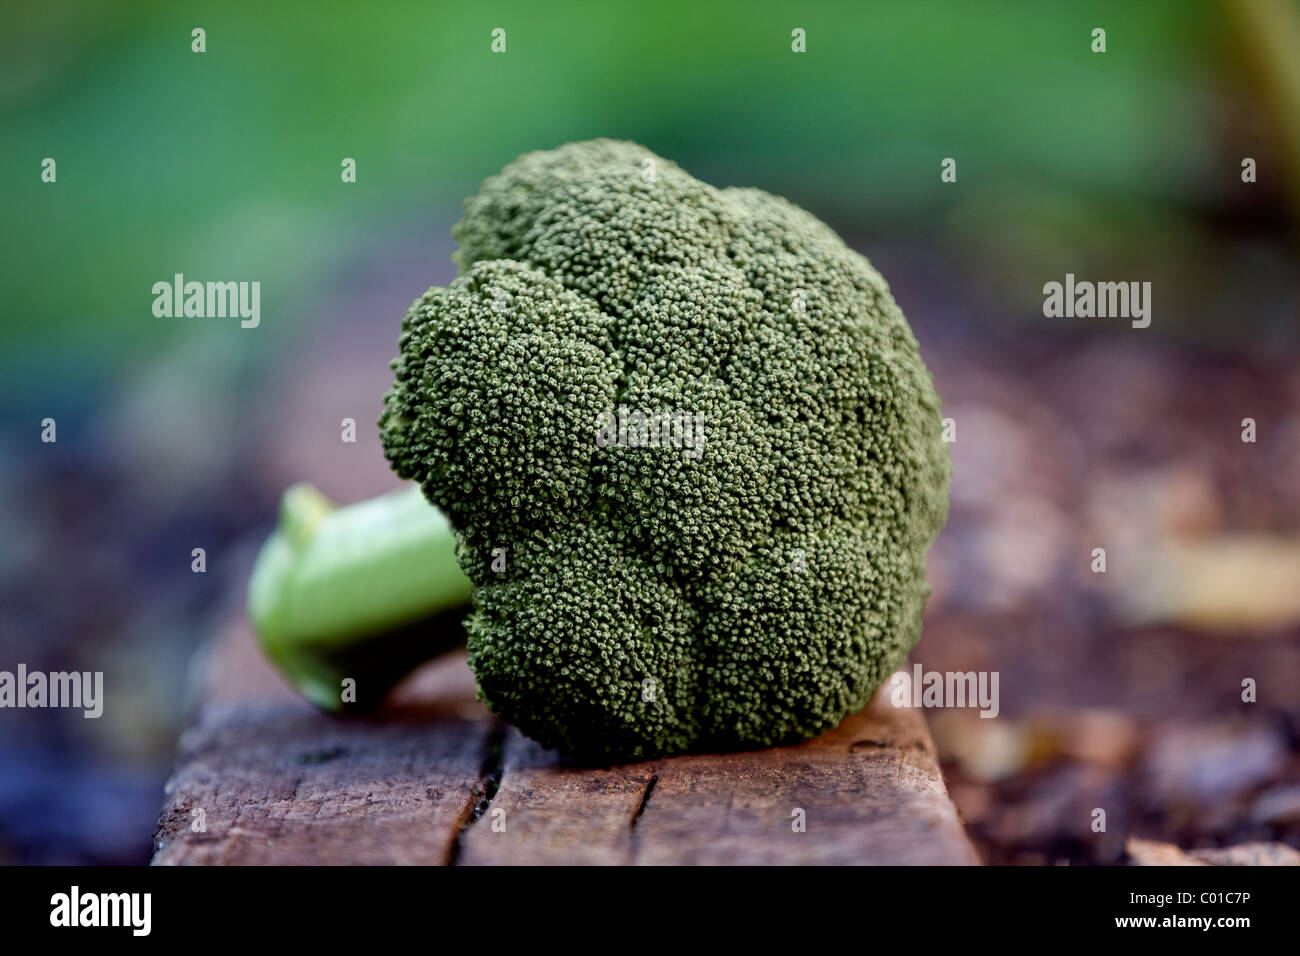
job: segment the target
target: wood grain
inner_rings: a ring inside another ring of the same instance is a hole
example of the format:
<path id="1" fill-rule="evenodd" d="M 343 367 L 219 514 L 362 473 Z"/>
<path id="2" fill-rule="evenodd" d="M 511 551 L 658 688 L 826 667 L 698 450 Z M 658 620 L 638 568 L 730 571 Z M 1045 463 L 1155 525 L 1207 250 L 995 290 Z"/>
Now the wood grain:
<path id="1" fill-rule="evenodd" d="M 474 699 L 473 680 L 460 653 L 424 666 L 397 690 L 383 711 L 368 718 L 331 718 L 300 700 L 261 658 L 243 622 L 235 622 L 199 662 L 194 723 L 183 737 L 156 834 L 155 864 L 965 864 L 979 862 L 945 790 L 925 722 L 917 711 L 892 709 L 882 697 L 823 737 L 795 746 L 738 754 L 704 754 L 602 768 L 575 766 L 495 720 Z M 793 826 L 802 811 L 803 831 Z"/>

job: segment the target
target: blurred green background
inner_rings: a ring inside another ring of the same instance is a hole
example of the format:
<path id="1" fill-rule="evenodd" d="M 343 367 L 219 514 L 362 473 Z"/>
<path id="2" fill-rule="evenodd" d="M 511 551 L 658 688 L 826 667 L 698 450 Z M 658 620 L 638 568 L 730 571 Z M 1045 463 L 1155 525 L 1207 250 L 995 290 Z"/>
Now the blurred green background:
<path id="1" fill-rule="evenodd" d="M 13 11 L 1 44 L 7 227 L 4 232 L 5 376 L 39 406 L 75 404 L 78 390 L 111 384 L 135 364 L 199 337 L 222 349 L 234 331 L 228 325 L 157 321 L 147 307 L 149 283 L 174 272 L 261 278 L 269 321 L 252 350 L 263 354 L 296 323 L 307 321 L 311 287 L 342 267 L 394 222 L 438 222 L 488 174 L 521 152 L 600 135 L 639 140 L 715 184 L 753 184 L 781 193 L 854 230 L 895 234 L 958 230 L 969 240 L 1050 259 L 1056 250 L 1101 255 L 1116 234 L 1138 249 L 1191 206 L 1236 191 L 1238 157 L 1221 151 L 1216 126 L 1241 123 L 1252 144 L 1271 151 L 1223 82 L 1231 43 L 1215 7 L 1197 2 L 1075 4 L 1056 10 L 1016 3 L 666 4 L 596 4 L 39 4 Z M 948 155 L 959 159 L 959 189 L 942 189 L 937 163 Z M 57 189 L 39 181 L 39 160 L 48 155 L 59 161 Z M 344 155 L 358 159 L 359 182 L 344 189 L 338 167 Z M 491 54 L 488 35 L 495 25 L 508 29 L 508 53 Z M 809 53 L 790 53 L 793 25 L 808 30 Z M 1108 28 L 1108 52 L 1090 52 L 1090 29 Z M 190 29 L 207 29 L 207 53 L 190 52 Z"/>
<path id="2" fill-rule="evenodd" d="M 1155 320 L 1138 341 L 1250 358 L 1294 354 L 1298 305 L 1293 217 L 1297 162 L 1292 90 L 1275 48 L 1293 38 L 1295 4 L 1170 2 L 1061 4 L 943 2 L 786 4 L 659 1 L 652 4 L 35 3 L 10 5 L 0 43 L 0 171 L 5 205 L 0 247 L 0 374 L 6 396 L 0 424 L 0 666 L 104 668 L 111 695 L 102 721 L 0 713 L 0 859 L 117 862 L 147 859 L 149 831 L 185 702 L 185 665 L 193 648 L 241 598 L 247 562 L 284 483 L 307 476 L 345 500 L 393 485 L 372 436 L 401 314 L 411 299 L 452 276 L 448 231 L 463 198 L 518 153 L 600 135 L 637 140 L 714 185 L 755 185 L 786 196 L 826 220 L 881 267 L 926 344 L 942 349 L 1042 332 L 1042 283 L 1065 275 L 1153 281 Z M 154 318 L 151 287 L 178 272 L 197 280 L 260 280 L 262 326 L 243 331 L 237 320 Z M 351 414 L 364 432 L 358 446 L 339 446 L 338 421 Z M 209 573 L 190 573 L 190 549 L 208 548 Z M 1259 183 L 1241 183 L 1242 156 L 1258 160 Z M 42 418 L 58 420 L 58 444 L 39 442 Z M 939 181 L 942 158 L 957 159 L 957 183 Z M 792 28 L 807 30 L 807 54 L 791 53 Z M 342 158 L 356 158 L 357 183 L 340 182 Z M 494 27 L 507 29 L 507 53 L 490 52 Z M 57 160 L 57 183 L 41 182 L 42 158 Z M 1093 27 L 1107 30 L 1107 52 L 1091 52 Z M 191 53 L 192 28 L 206 30 L 206 53 Z M 1114 321 L 1096 335 L 1126 334 Z"/>

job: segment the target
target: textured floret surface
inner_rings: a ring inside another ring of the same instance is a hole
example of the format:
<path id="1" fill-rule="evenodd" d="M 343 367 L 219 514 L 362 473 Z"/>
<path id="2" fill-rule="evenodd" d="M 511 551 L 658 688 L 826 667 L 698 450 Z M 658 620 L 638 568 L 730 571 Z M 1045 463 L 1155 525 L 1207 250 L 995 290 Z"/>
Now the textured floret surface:
<path id="1" fill-rule="evenodd" d="M 614 759 L 773 745 L 817 734 L 861 707 L 918 640 L 925 597 L 924 555 L 946 519 L 949 458 L 940 430 L 939 399 L 911 331 L 879 273 L 818 219 L 781 198 L 750 188 L 713 188 L 637 144 L 598 139 L 524 155 L 482 185 L 457 227 L 459 277 L 414 301 L 403 322 L 394 380 L 380 422 L 382 443 L 395 472 L 418 483 L 458 530 L 461 565 L 476 586 L 468 625 L 471 664 L 487 705 L 548 747 Z M 704 426 L 693 447 L 636 447 L 598 442 L 599 426 L 620 408 L 683 416 Z"/>

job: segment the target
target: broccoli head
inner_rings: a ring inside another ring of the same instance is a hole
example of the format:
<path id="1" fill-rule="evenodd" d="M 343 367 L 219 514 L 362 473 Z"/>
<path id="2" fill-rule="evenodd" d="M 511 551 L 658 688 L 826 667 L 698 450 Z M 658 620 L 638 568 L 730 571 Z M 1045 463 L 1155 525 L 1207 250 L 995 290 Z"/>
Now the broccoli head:
<path id="1" fill-rule="evenodd" d="M 713 188 L 635 143 L 597 139 L 524 155 L 484 182 L 454 230 L 460 274 L 445 288 L 431 288 L 406 313 L 379 429 L 391 467 L 448 515 L 457 534 L 459 565 L 474 585 L 468 654 L 484 702 L 542 744 L 584 755 L 621 758 L 772 745 L 818 734 L 861 707 L 918 640 L 925 597 L 924 555 L 946 519 L 949 456 L 940 436 L 939 399 L 914 337 L 880 274 L 818 219 L 781 198 L 751 188 Z"/>

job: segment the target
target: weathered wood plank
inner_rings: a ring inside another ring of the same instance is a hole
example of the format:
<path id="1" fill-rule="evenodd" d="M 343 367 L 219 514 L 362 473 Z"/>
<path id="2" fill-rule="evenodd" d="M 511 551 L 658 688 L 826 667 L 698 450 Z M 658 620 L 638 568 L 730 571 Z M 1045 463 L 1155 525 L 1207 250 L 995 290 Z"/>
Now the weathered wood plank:
<path id="1" fill-rule="evenodd" d="M 735 754 L 703 754 L 595 770 L 557 764 L 548 752 L 511 731 L 506 743 L 501 782 L 488 811 L 466 832 L 459 862 L 469 864 L 528 864 L 557 862 L 622 864 L 972 864 L 978 862 L 944 786 L 928 731 L 918 712 L 891 708 L 881 695 L 868 708 L 821 737 L 798 746 Z M 802 811 L 803 830 L 796 831 L 796 811 Z"/>
<path id="2" fill-rule="evenodd" d="M 452 659 L 425 669 L 394 707 L 373 718 L 336 718 L 320 713 L 291 691 L 262 659 L 245 629 L 239 626 L 217 643 L 204 666 L 207 672 L 198 689 L 200 701 L 193 727 L 182 736 L 177 769 L 167 786 L 167 795 L 155 838 L 155 863 L 216 864 L 446 863 L 452 858 L 459 833 L 482 794 L 481 765 L 493 723 L 484 709 L 473 700 L 473 685 L 463 661 Z"/>
<path id="3" fill-rule="evenodd" d="M 576 864 L 625 864 L 635 862 L 633 825 L 659 763 L 642 763 L 595 769 L 575 767 L 556 760 L 554 754 L 509 728 L 504 743 L 500 784 L 489 807 L 465 833 L 458 863 L 535 865 L 560 862 Z"/>
<path id="4" fill-rule="evenodd" d="M 918 711 L 892 708 L 882 693 L 865 710 L 843 721 L 837 729 L 797 746 L 776 748 L 750 754 L 693 755 L 662 763 L 654 787 L 636 823 L 638 864 L 818 864 L 953 865 L 979 862 L 945 789 L 927 727 Z"/>
<path id="5" fill-rule="evenodd" d="M 828 734 L 802 745 L 741 754 L 703 754 L 604 768 L 577 767 L 499 723 L 474 701 L 473 682 L 461 654 L 428 665 L 403 686 L 382 713 L 370 718 L 335 718 L 319 713 L 296 696 L 265 663 L 242 624 L 230 628 L 202 663 L 195 723 L 185 734 L 156 835 L 156 863 L 759 864 L 786 863 L 959 864 L 978 862 L 945 790 L 926 726 L 918 711 L 893 709 L 881 698 Z M 798 809 L 806 822 L 802 833 L 791 827 Z M 193 828 L 201 810 L 204 830 Z"/>

